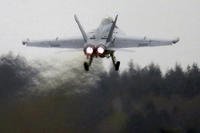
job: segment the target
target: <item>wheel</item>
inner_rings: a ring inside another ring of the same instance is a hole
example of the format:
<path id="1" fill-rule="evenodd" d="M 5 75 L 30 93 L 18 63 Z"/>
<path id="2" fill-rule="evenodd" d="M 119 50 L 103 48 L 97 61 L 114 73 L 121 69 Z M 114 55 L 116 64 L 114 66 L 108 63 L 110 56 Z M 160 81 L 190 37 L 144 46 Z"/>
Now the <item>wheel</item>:
<path id="1" fill-rule="evenodd" d="M 120 61 L 117 61 L 115 65 L 115 70 L 118 71 L 120 66 Z"/>
<path id="2" fill-rule="evenodd" d="M 86 62 L 84 62 L 84 67 L 85 71 L 89 71 L 89 64 Z"/>

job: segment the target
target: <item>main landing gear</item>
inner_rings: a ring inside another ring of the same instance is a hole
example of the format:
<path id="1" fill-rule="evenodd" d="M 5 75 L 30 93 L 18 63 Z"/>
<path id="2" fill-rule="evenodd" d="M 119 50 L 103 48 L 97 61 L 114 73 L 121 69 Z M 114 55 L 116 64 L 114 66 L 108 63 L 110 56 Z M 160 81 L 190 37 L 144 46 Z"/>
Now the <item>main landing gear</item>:
<path id="1" fill-rule="evenodd" d="M 89 56 L 89 62 L 84 62 L 84 65 L 83 63 L 85 70 L 85 71 L 89 71 L 89 67 L 91 66 L 93 59 L 92 55 L 90 58 Z"/>
<path id="2" fill-rule="evenodd" d="M 120 66 L 120 61 L 116 61 L 116 57 L 114 55 L 114 51 L 109 51 L 111 50 L 107 51 L 106 52 L 106 53 L 104 57 L 109 57 L 107 58 L 111 57 L 113 64 L 114 67 L 116 71 L 118 71 Z M 89 62 L 84 62 L 83 66 L 84 64 L 84 67 L 85 71 L 89 71 L 89 69 L 91 65 L 93 60 L 93 56 L 90 56 L 89 58 Z"/>
<path id="3" fill-rule="evenodd" d="M 120 61 L 116 61 L 116 57 L 114 55 L 114 51 L 110 51 L 110 56 L 111 58 L 116 71 L 118 71 L 120 66 Z"/>

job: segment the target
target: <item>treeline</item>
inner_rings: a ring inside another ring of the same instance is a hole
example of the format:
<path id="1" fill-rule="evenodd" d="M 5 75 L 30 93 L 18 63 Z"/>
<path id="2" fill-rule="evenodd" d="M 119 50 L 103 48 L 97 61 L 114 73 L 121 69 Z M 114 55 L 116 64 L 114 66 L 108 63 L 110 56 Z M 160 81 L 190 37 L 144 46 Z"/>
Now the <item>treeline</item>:
<path id="1" fill-rule="evenodd" d="M 186 71 L 183 70 L 180 65 L 176 65 L 175 68 L 170 69 L 163 75 L 158 65 L 153 64 L 153 63 L 143 68 L 139 67 L 132 62 L 129 63 L 129 69 L 121 74 L 115 72 L 111 70 L 109 73 L 102 74 L 100 82 L 98 84 L 98 88 L 105 93 L 105 95 L 111 99 L 107 101 L 116 100 L 118 106 L 117 111 L 123 112 L 127 119 L 125 126 L 121 131 L 124 132 L 144 132 L 142 133 L 151 132 L 200 132 L 200 129 L 198 125 L 200 125 L 200 105 L 200 70 L 197 64 L 193 64 L 192 66 L 188 66 Z"/>
<path id="2" fill-rule="evenodd" d="M 95 84 L 86 86 L 88 91 L 82 92 L 68 93 L 68 90 L 76 90 L 77 85 L 72 85 L 74 80 L 67 81 L 63 84 L 45 94 L 41 94 L 30 91 L 30 87 L 37 87 L 35 81 L 38 77 L 40 71 L 28 64 L 23 57 L 10 55 L 0 57 L 0 109 L 0 132 L 9 133 L 67 133 L 95 133 L 169 133 L 200 133 L 200 67 L 196 64 L 189 66 L 184 71 L 179 64 L 165 73 L 162 73 L 158 65 L 152 64 L 142 68 L 131 62 L 129 64 L 129 69 L 121 73 L 116 72 L 112 69 L 108 72 L 101 72 L 98 79 Z M 75 73 L 81 71 L 73 71 Z M 82 73 L 85 73 L 83 69 Z"/>

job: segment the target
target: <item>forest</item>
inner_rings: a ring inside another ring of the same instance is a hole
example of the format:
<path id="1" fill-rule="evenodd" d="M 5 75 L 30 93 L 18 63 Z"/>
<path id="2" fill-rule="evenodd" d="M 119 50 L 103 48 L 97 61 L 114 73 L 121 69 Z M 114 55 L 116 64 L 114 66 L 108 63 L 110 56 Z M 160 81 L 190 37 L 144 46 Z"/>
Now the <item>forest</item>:
<path id="1" fill-rule="evenodd" d="M 0 132 L 3 133 L 200 133 L 200 69 L 198 64 L 190 64 L 185 70 L 178 64 L 168 70 L 164 74 L 160 69 L 159 65 L 152 63 L 144 67 L 140 67 L 132 61 L 129 62 L 129 68 L 121 73 L 117 72 L 112 69 L 108 71 L 90 72 L 86 72 L 82 69 L 82 64 L 78 67 L 70 68 L 65 74 L 69 76 L 73 73 L 73 78 L 61 78 L 59 74 L 53 78 L 46 78 L 42 74 L 46 68 L 39 69 L 30 64 L 24 57 L 11 54 L 7 54 L 0 57 Z"/>

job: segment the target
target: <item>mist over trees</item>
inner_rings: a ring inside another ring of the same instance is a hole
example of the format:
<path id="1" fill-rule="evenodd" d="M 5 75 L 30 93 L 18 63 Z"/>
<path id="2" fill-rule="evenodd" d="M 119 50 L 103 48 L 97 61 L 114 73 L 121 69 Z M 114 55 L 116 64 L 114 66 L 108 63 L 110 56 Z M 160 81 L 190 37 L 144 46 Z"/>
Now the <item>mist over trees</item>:
<path id="1" fill-rule="evenodd" d="M 195 64 L 189 66 L 184 71 L 181 66 L 177 64 L 174 68 L 169 69 L 166 73 L 162 73 L 158 65 L 152 64 L 142 68 L 130 61 L 128 69 L 121 73 L 116 72 L 110 68 L 109 72 L 103 71 L 97 73 L 98 80 L 95 80 L 95 84 L 85 85 L 81 89 L 85 89 L 89 91 L 69 93 L 69 91 L 77 90 L 78 85 L 72 85 L 79 83 L 72 80 L 65 82 L 46 93 L 37 93 L 30 91 L 30 88 L 39 87 L 34 81 L 42 79 L 39 75 L 41 71 L 28 64 L 26 60 L 22 57 L 9 54 L 0 57 L 0 132 L 5 133 L 80 133 L 78 132 L 87 133 L 159 133 L 200 133 L 200 70 L 199 66 Z M 71 71 L 77 76 L 73 79 L 77 81 L 79 75 L 85 73 L 81 65 L 80 68 L 72 68 Z M 92 79 L 92 74 L 86 76 Z"/>

